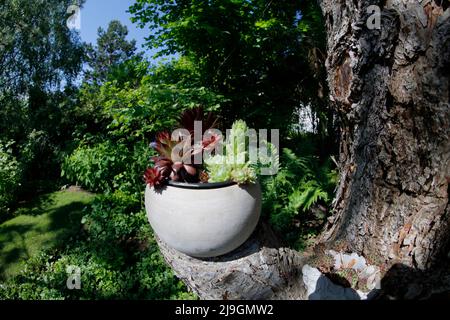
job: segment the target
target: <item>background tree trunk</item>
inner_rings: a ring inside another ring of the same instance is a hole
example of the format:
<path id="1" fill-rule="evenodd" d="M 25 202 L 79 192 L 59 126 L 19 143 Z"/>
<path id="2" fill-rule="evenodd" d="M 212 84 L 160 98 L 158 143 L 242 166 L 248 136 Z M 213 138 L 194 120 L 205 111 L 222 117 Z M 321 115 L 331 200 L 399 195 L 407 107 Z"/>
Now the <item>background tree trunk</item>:
<path id="1" fill-rule="evenodd" d="M 321 4 L 328 33 L 328 54 L 327 65 L 331 99 L 340 118 L 341 128 L 340 165 L 341 176 L 334 205 L 334 212 L 319 240 L 328 247 L 337 251 L 355 252 L 365 257 L 369 263 L 385 269 L 382 285 L 399 287 L 399 282 L 390 280 L 400 273 L 410 272 L 403 279 L 414 286 L 432 286 L 443 281 L 443 275 L 434 273 L 434 281 L 414 283 L 422 269 L 428 269 L 442 260 L 449 250 L 450 212 L 449 200 L 450 165 L 450 8 L 445 11 L 447 2 L 428 0 L 339 0 L 322 0 Z M 163 255 L 179 277 L 203 299 L 265 299 L 269 298 L 296 299 L 308 298 L 302 276 L 302 268 L 306 258 L 291 250 L 267 244 L 264 234 L 268 234 L 267 229 L 261 229 L 246 245 L 228 256 L 206 261 L 186 257 L 160 243 Z M 380 28 L 371 30 L 366 24 L 371 15 L 366 8 L 376 4 L 381 10 Z M 409 289 L 403 296 L 414 297 Z M 403 266 L 388 270 L 392 265 Z"/>
<path id="2" fill-rule="evenodd" d="M 323 0 L 322 7 L 328 30 L 328 55 L 327 65 L 331 95 L 342 122 L 340 152 L 341 176 L 335 204 L 335 213 L 321 239 L 328 242 L 339 241 L 347 250 L 360 253 L 380 265 L 398 263 L 417 268 L 427 268 L 448 252 L 450 217 L 449 204 L 450 160 L 450 109 L 449 105 L 450 75 L 450 10 L 445 10 L 441 1 L 393 0 L 383 1 L 365 0 Z M 366 9 L 371 5 L 378 5 L 381 10 L 381 28 L 372 30 L 367 27 L 367 22 L 372 12 Z"/>

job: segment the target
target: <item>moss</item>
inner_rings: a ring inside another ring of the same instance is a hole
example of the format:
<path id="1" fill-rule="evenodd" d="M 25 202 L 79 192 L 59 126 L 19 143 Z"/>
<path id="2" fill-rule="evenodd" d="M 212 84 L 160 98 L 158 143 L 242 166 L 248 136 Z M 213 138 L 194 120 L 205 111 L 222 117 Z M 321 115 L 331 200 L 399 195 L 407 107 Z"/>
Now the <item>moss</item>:
<path id="1" fill-rule="evenodd" d="M 372 253 L 369 253 L 365 255 L 365 259 L 366 259 L 368 265 L 372 265 L 377 266 L 383 269 L 383 267 L 385 264 L 385 263 L 384 259 L 383 259 L 377 255 Z"/>
<path id="2" fill-rule="evenodd" d="M 367 285 L 368 279 L 360 279 L 358 282 L 358 284 L 357 289 L 363 292 L 369 292 L 372 290 L 370 289 L 369 289 Z"/>
<path id="3" fill-rule="evenodd" d="M 323 273 L 330 273 L 333 268 L 335 263 L 334 259 L 331 255 L 327 254 L 323 248 L 315 248 L 314 254 L 309 258 L 308 263 L 309 264 L 317 268 Z"/>
<path id="4" fill-rule="evenodd" d="M 334 250 L 338 252 L 347 252 L 348 250 L 348 243 L 344 240 L 336 240 L 333 245 Z"/>
<path id="5" fill-rule="evenodd" d="M 357 272 L 355 270 L 347 268 L 348 269 L 343 269 L 336 272 L 337 275 L 343 278 L 348 281 L 348 282 L 352 289 L 353 288 L 357 288 L 358 282 L 359 280 Z"/>

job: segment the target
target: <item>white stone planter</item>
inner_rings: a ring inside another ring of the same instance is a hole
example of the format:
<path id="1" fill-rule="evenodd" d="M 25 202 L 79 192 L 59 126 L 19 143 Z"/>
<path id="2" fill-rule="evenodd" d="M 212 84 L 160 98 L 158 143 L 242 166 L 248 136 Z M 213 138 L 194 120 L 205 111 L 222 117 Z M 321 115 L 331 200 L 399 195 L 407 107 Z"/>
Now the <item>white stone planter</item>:
<path id="1" fill-rule="evenodd" d="M 173 183 L 159 190 L 147 186 L 145 197 L 145 203 L 148 219 L 155 233 L 168 245 L 177 250 L 190 256 L 202 258 L 219 256 L 230 252 L 242 245 L 252 234 L 259 220 L 261 211 L 261 190 L 259 184 L 252 184 L 241 186 L 234 184 L 186 184 Z"/>

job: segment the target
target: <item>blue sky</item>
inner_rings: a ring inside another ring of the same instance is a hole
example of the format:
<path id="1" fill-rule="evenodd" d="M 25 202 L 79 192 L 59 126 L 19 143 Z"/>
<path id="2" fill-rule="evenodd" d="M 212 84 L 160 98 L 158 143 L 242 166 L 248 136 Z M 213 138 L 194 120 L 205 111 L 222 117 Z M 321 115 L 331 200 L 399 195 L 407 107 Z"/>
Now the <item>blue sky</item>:
<path id="1" fill-rule="evenodd" d="M 136 39 L 138 51 L 145 51 L 150 59 L 155 52 L 141 47 L 145 42 L 145 37 L 149 34 L 149 29 L 141 29 L 130 21 L 131 15 L 127 11 L 130 6 L 134 3 L 134 0 L 87 0 L 81 12 L 81 27 L 80 34 L 83 41 L 93 43 L 95 44 L 97 37 L 97 31 L 99 27 L 106 29 L 111 20 L 118 20 L 128 27 L 129 31 L 129 39 Z"/>

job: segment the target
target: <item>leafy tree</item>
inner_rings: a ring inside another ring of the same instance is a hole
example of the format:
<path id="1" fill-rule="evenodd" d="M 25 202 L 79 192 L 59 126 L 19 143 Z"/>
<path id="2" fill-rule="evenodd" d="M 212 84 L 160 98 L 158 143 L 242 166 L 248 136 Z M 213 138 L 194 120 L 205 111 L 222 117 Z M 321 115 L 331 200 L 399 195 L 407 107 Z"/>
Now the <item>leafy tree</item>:
<path id="1" fill-rule="evenodd" d="M 295 121 L 294 109 L 313 104 L 316 109 L 325 108 L 326 104 L 320 101 L 326 96 L 320 84 L 324 79 L 324 71 L 316 77 L 312 75 L 313 49 L 317 52 L 324 52 L 325 44 L 320 12 L 314 1 L 214 0 L 210 1 L 192 0 L 171 1 L 151 0 L 138 0 L 129 10 L 141 27 L 149 27 L 152 31 L 148 38 L 148 46 L 159 49 L 159 55 L 163 55 L 177 53 L 192 60 L 198 68 L 202 85 L 212 89 L 230 99 L 222 111 L 224 117 L 230 123 L 237 118 L 243 118 L 253 127 L 281 128 L 285 133 L 289 131 L 289 125 Z M 321 54 L 316 54 L 315 59 L 321 58 Z M 323 69 L 323 63 L 319 63 L 318 67 Z"/>
<path id="2" fill-rule="evenodd" d="M 28 115 L 31 119 L 40 113 L 40 109 L 47 93 L 72 82 L 80 71 L 83 51 L 78 35 L 67 28 L 65 23 L 68 17 L 66 10 L 73 1 L 67 0 L 32 1 L 24 0 L 5 0 L 0 3 L 0 100 L 2 107 L 0 114 L 0 129 L 9 132 L 14 131 L 10 123 L 23 116 L 23 112 L 17 104 L 25 101 L 33 114 Z"/>
<path id="3" fill-rule="evenodd" d="M 178 62 L 157 67 L 149 68 L 145 62 L 135 64 L 128 61 L 125 65 L 120 65 L 107 76 L 109 80 L 100 86 L 85 83 L 80 89 L 78 105 L 73 110 L 72 115 L 78 124 L 74 137 L 80 140 L 90 137 L 96 141 L 106 139 L 129 143 L 150 139 L 157 132 L 175 124 L 177 118 L 182 110 L 199 105 L 204 105 L 210 110 L 217 110 L 224 99 L 219 95 L 204 87 L 199 87 L 188 81 L 181 80 L 186 74 L 190 74 L 189 67 L 184 66 L 180 67 Z M 121 70 L 125 70 L 122 75 Z M 125 78 L 124 74 L 128 74 Z"/>
<path id="4" fill-rule="evenodd" d="M 90 45 L 92 44 L 87 45 L 88 64 L 91 70 L 86 73 L 87 80 L 96 83 L 102 83 L 107 80 L 108 75 L 112 70 L 112 69 L 120 66 L 124 67 L 126 62 L 132 58 L 142 60 L 142 54 L 136 54 L 136 41 L 134 40 L 128 41 L 126 38 L 128 34 L 128 28 L 120 23 L 120 21 L 114 20 L 109 23 L 107 31 L 100 27 L 98 30 L 98 37 L 96 46 Z"/>
<path id="5" fill-rule="evenodd" d="M 71 31 L 65 24 L 68 17 L 66 10 L 72 4 L 72 0 L 50 0 L 46 1 L 40 0 L 33 1 L 21 0 L 3 0 L 0 4 L 0 91 L 5 99 L 7 93 L 28 93 L 32 88 L 44 90 L 60 86 L 62 80 L 69 81 L 74 79 L 80 69 L 83 49 L 77 34 Z"/>
<path id="6" fill-rule="evenodd" d="M 38 0 L 34 1 L 22 0 L 5 0 L 0 2 L 0 131 L 3 139 L 14 140 L 13 153 L 24 165 L 24 176 L 26 180 L 51 176 L 47 173 L 55 168 L 54 162 L 47 162 L 46 159 L 56 159 L 59 145 L 67 137 L 60 125 L 64 110 L 63 106 L 73 92 L 73 84 L 81 69 L 84 50 L 78 34 L 67 27 L 67 8 L 72 4 L 72 0 Z"/>

